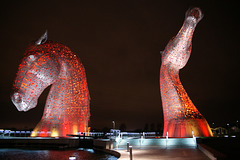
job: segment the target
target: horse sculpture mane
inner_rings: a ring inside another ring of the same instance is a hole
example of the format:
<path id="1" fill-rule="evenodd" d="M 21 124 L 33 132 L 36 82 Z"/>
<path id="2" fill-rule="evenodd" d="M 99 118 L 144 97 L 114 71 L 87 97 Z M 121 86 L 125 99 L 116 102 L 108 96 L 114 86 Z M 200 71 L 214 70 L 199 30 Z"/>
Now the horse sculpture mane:
<path id="1" fill-rule="evenodd" d="M 86 132 L 88 128 L 88 124 L 90 113 L 89 103 L 90 99 L 86 77 L 85 70 L 79 58 L 66 46 L 56 42 L 51 41 L 47 41 L 47 34 L 45 33 L 39 40 L 34 43 L 31 43 L 26 50 L 23 58 L 18 70 L 16 78 L 13 85 L 13 92 L 11 96 L 11 99 L 19 111 L 26 111 L 37 106 L 37 100 L 43 91 L 47 86 L 52 85 L 48 95 L 43 115 L 40 121 L 35 128 L 31 136 L 59 136 L 63 137 L 67 134 L 75 134 L 79 132 Z"/>
<path id="2" fill-rule="evenodd" d="M 160 72 L 160 88 L 161 92 L 162 102 L 164 117 L 164 129 L 163 136 L 167 136 L 167 132 L 169 137 L 192 137 L 194 132 L 194 136 L 201 137 L 207 137 L 212 136 L 212 132 L 206 120 L 197 109 L 192 102 L 187 94 L 180 81 L 179 76 L 179 70 L 185 66 L 190 56 L 192 42 L 192 38 L 195 28 L 197 24 L 203 17 L 200 8 L 192 8 L 186 12 L 186 15 L 184 23 L 182 27 L 178 33 L 167 45 L 165 49 L 162 53 L 162 62 Z"/>

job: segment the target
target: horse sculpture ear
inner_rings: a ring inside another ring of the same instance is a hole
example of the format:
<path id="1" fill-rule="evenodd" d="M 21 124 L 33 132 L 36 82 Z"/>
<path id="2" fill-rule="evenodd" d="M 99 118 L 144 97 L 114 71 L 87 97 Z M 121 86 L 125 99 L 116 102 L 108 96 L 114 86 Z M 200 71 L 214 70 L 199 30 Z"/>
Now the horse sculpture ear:
<path id="1" fill-rule="evenodd" d="M 46 31 L 35 43 L 36 45 L 40 45 L 45 43 L 47 40 L 47 29 Z"/>

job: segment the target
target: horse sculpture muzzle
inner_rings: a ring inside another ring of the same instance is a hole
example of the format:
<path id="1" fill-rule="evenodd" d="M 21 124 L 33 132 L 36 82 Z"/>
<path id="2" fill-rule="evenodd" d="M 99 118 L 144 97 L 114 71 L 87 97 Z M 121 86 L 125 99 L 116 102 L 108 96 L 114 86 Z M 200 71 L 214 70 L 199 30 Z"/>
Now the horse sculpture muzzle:
<path id="1" fill-rule="evenodd" d="M 19 111 L 23 111 L 25 112 L 32 108 L 36 107 L 37 103 L 38 102 L 33 99 L 26 100 L 24 93 L 23 93 L 19 91 L 15 91 L 11 96 L 11 100 L 18 110 Z"/>

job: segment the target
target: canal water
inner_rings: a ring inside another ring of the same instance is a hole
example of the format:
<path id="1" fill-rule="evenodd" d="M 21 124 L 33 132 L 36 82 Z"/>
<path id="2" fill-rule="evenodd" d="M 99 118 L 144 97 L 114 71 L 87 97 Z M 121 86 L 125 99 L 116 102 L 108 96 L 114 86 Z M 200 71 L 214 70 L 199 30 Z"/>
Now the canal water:
<path id="1" fill-rule="evenodd" d="M 115 160 L 119 159 L 114 156 L 90 149 L 80 148 L 76 150 L 31 150 L 19 149 L 15 149 L 1 148 L 0 151 L 0 160 Z"/>

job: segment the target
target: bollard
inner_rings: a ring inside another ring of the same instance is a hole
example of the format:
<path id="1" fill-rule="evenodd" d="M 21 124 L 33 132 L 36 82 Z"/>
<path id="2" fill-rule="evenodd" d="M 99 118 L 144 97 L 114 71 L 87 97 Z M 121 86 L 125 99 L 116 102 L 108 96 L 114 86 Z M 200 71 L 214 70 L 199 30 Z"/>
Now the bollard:
<path id="1" fill-rule="evenodd" d="M 111 139 L 109 142 L 109 149 L 113 149 L 113 141 Z"/>
<path id="2" fill-rule="evenodd" d="M 127 152 L 129 152 L 129 142 L 127 142 Z"/>
<path id="3" fill-rule="evenodd" d="M 166 148 L 167 148 L 168 136 L 168 130 L 166 133 Z"/>
<path id="4" fill-rule="evenodd" d="M 197 147 L 197 143 L 196 138 L 194 135 L 194 131 L 192 131 L 193 140 Z"/>
<path id="5" fill-rule="evenodd" d="M 130 154 L 129 153 L 130 157 L 130 160 L 133 160 L 132 155 L 132 146 L 129 146 L 129 150 Z"/>

